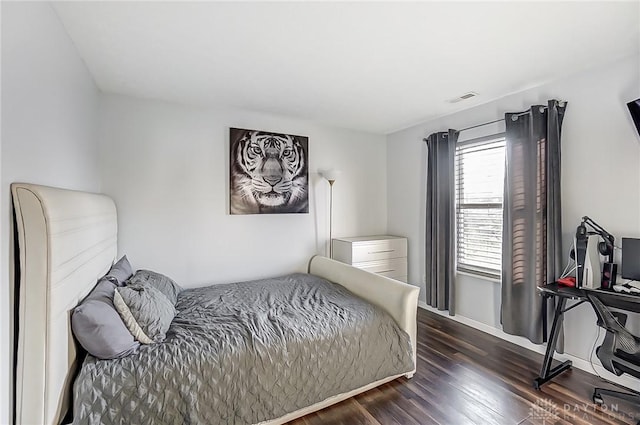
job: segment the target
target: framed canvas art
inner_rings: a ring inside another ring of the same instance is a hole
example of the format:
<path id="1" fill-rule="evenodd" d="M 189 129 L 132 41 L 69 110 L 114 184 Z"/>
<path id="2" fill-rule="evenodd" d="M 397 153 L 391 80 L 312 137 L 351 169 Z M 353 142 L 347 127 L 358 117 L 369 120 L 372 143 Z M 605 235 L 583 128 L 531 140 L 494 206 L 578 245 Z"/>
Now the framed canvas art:
<path id="1" fill-rule="evenodd" d="M 230 214 L 245 214 L 308 213 L 309 205 L 308 196 L 309 192 L 308 169 L 308 137 L 246 129 L 230 128 Z"/>

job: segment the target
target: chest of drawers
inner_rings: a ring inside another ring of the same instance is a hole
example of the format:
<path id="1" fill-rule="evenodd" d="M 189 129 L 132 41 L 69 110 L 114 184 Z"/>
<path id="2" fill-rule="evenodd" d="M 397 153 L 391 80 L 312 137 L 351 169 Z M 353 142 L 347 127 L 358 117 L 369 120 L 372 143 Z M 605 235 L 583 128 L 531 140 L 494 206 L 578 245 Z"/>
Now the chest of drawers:
<path id="1" fill-rule="evenodd" d="M 405 282 L 407 281 L 407 239 L 403 237 L 391 236 L 366 236 L 362 237 L 357 237 L 337 238 L 332 240 L 333 248 L 333 259 L 349 264 L 362 269 L 388 277 Z"/>

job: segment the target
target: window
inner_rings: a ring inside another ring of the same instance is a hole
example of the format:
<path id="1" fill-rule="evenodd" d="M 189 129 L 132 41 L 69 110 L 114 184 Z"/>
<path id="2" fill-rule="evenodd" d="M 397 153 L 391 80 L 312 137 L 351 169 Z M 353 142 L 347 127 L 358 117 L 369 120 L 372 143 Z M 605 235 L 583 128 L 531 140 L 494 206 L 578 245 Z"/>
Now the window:
<path id="1" fill-rule="evenodd" d="M 455 163 L 456 216 L 457 236 L 457 269 L 490 277 L 500 278 L 501 272 L 502 240 L 502 208 L 505 164 L 505 142 L 504 133 L 493 136 L 459 142 L 456 146 Z"/>

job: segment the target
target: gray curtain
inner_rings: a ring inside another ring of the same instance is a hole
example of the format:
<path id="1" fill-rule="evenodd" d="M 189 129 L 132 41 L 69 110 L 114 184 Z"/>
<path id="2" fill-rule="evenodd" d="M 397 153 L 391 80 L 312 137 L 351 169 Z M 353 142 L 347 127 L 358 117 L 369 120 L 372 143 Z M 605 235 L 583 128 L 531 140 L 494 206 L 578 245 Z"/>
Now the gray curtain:
<path id="1" fill-rule="evenodd" d="M 432 134 L 425 140 L 428 148 L 427 163 L 426 214 L 426 274 L 426 298 L 427 304 L 441 310 L 448 310 L 450 315 L 455 315 L 455 291 L 454 287 L 455 267 L 455 180 L 454 172 L 455 146 L 459 132 L 452 130 L 447 132 L 441 132 Z"/>
<path id="2" fill-rule="evenodd" d="M 562 272 L 560 171 L 561 151 L 561 128 L 566 106 L 555 100 L 549 100 L 547 106 L 532 106 L 529 111 L 505 114 L 506 132 L 506 162 L 503 211 L 502 298 L 501 321 L 505 332 L 526 337 L 534 343 L 541 343 L 546 340 L 543 317 L 550 323 L 554 309 L 544 304 L 537 288 L 542 285 L 554 282 Z"/>

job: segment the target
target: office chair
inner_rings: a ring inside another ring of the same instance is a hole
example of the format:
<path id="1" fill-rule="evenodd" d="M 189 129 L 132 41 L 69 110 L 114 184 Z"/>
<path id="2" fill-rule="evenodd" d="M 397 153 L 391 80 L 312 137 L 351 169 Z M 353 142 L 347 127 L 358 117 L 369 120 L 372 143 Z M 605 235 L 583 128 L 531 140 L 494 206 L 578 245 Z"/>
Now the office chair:
<path id="1" fill-rule="evenodd" d="M 605 369 L 619 376 L 626 373 L 640 379 L 640 339 L 628 331 L 625 327 L 627 315 L 623 313 L 611 311 L 601 300 L 596 293 L 587 292 L 587 296 L 598 318 L 598 325 L 607 331 L 601 346 L 597 348 L 596 353 Z M 614 397 L 627 401 L 640 406 L 640 393 L 628 393 L 599 388 L 595 388 L 592 398 L 594 403 L 603 404 L 602 395 Z M 612 301 L 611 305 L 616 306 Z"/>

